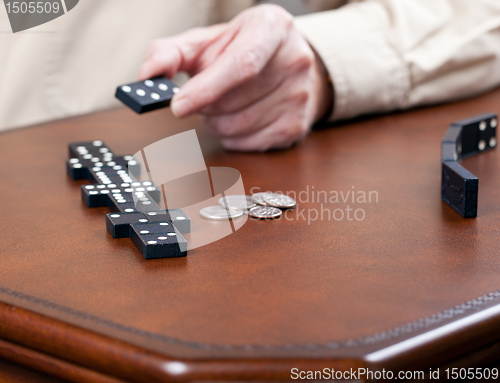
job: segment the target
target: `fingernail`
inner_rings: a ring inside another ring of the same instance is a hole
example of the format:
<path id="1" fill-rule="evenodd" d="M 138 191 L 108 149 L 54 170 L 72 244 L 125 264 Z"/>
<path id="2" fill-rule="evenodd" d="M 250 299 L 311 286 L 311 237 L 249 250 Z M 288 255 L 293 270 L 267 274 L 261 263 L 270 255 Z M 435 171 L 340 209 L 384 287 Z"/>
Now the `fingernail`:
<path id="1" fill-rule="evenodd" d="M 194 109 L 192 104 L 190 100 L 186 98 L 182 98 L 178 99 L 174 98 L 172 101 L 171 106 L 172 111 L 175 117 L 183 117 L 189 115 L 192 111 Z"/>

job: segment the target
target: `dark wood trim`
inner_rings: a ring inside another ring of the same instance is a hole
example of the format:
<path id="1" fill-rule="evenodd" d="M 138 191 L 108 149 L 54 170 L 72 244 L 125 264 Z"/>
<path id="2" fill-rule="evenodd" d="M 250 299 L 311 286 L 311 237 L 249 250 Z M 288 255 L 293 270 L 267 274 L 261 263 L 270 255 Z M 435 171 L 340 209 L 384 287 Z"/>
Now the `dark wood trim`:
<path id="1" fill-rule="evenodd" d="M 90 383 L 125 383 L 125 381 L 116 379 L 76 365 L 53 357 L 0 339 L 0 358 L 42 372 L 46 374 L 73 382 Z"/>
<path id="2" fill-rule="evenodd" d="M 318 370 L 328 367 L 342 370 L 361 367 L 365 364 L 361 361 L 349 358 L 332 360 L 328 358 L 308 359 L 244 359 L 178 360 L 131 345 L 27 310 L 0 302 L 0 337 L 4 339 L 0 346 L 5 348 L 5 356 L 0 350 L 0 356 L 4 358 L 50 374 L 68 379 L 68 375 L 57 375 L 58 371 L 86 378 L 85 372 L 91 369 L 100 377 L 109 379 L 109 383 L 122 381 L 142 383 L 146 381 L 152 383 L 169 381 L 222 380 L 228 381 L 243 380 L 267 381 L 272 380 L 290 380 L 290 370 L 294 367 L 305 370 Z M 168 367 L 172 361 L 186 367 L 181 371 Z M 20 350 L 18 360 L 7 357 L 12 350 Z M 55 366 L 43 369 L 42 356 L 46 356 L 43 360 Z"/>

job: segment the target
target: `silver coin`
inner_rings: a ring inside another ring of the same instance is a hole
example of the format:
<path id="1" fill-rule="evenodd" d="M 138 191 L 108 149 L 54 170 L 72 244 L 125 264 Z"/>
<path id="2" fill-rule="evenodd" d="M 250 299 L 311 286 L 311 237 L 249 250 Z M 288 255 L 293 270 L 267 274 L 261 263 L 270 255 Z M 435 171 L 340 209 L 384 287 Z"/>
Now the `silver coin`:
<path id="1" fill-rule="evenodd" d="M 272 218 L 276 218 L 282 215 L 282 211 L 279 209 L 274 207 L 266 206 L 258 206 L 253 208 L 248 211 L 248 215 L 255 218 L 266 219 Z"/>
<path id="2" fill-rule="evenodd" d="M 280 196 L 276 196 L 266 197 L 264 198 L 264 202 L 269 206 L 270 206 L 287 209 L 288 208 L 292 208 L 296 205 L 296 201 L 292 198 L 288 196 L 284 195 L 278 195 Z"/>
<path id="3" fill-rule="evenodd" d="M 229 195 L 222 198 L 218 201 L 221 206 L 225 208 L 230 209 L 247 210 L 257 205 L 252 201 L 250 196 L 242 195 Z"/>
<path id="4" fill-rule="evenodd" d="M 275 197 L 280 196 L 283 194 L 279 194 L 270 192 L 259 192 L 261 193 L 257 193 L 253 194 L 251 198 L 253 202 L 254 202 L 259 205 L 265 206 L 267 205 L 265 201 L 263 200 L 267 197 Z"/>
<path id="5" fill-rule="evenodd" d="M 200 215 L 204 218 L 212 220 L 225 220 L 231 218 L 236 218 L 244 214 L 241 210 L 228 210 L 220 206 L 210 206 L 200 210 Z"/>

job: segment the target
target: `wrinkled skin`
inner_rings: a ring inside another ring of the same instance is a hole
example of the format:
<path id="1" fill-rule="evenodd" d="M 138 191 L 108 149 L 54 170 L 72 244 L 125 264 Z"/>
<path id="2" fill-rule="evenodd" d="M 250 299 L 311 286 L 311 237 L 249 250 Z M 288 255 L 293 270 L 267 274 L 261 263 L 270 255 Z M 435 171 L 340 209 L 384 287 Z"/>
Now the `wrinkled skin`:
<path id="1" fill-rule="evenodd" d="M 161 75 L 171 78 L 179 71 L 187 72 L 191 77 L 181 88 L 172 101 L 171 108 L 175 116 L 184 117 L 197 113 L 201 115 L 205 128 L 220 138 L 224 147 L 231 150 L 252 151 L 263 151 L 274 148 L 287 148 L 305 136 L 313 124 L 326 114 L 332 105 L 332 90 L 327 78 L 327 74 L 320 59 L 305 39 L 294 26 L 292 16 L 281 7 L 273 5 L 261 5 L 242 12 L 229 23 L 194 29 L 175 36 L 156 40 L 150 43 L 140 73 L 141 80 Z"/>

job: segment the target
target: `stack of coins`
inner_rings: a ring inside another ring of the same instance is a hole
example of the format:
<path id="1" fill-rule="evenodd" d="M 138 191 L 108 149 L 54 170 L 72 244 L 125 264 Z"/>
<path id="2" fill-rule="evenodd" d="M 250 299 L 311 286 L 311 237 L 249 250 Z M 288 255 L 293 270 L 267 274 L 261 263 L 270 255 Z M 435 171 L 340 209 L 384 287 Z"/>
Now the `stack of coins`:
<path id="1" fill-rule="evenodd" d="M 264 219 L 269 218 L 277 218 L 281 216 L 283 209 L 290 209 L 296 207 L 296 201 L 292 198 L 288 196 L 281 194 L 269 192 L 262 192 L 251 195 L 251 200 L 260 206 L 255 207 L 249 210 L 249 215 L 255 218 L 260 218 Z"/>
<path id="2" fill-rule="evenodd" d="M 213 220 L 219 220 L 231 218 L 236 218 L 246 213 L 253 218 L 266 219 L 279 218 L 282 214 L 282 209 L 289 209 L 296 206 L 296 201 L 292 198 L 282 194 L 267 192 L 253 194 L 251 197 L 244 195 L 231 195 L 223 197 L 219 201 L 219 206 L 212 206 L 200 210 L 200 215 L 205 218 Z"/>

